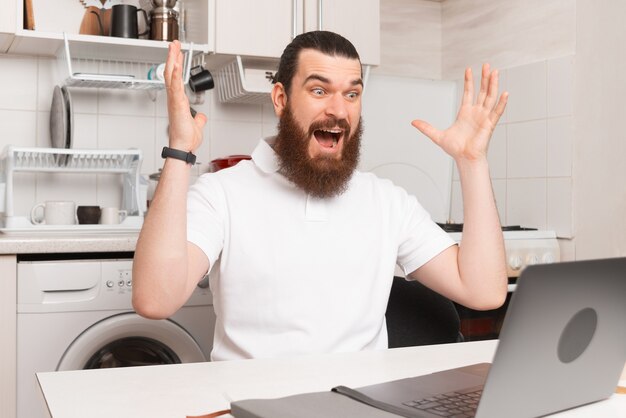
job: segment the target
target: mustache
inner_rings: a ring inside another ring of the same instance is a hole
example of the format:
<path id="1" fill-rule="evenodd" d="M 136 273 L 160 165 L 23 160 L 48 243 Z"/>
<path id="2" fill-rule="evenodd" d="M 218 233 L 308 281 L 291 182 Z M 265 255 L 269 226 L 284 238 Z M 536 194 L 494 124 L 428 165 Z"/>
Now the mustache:
<path id="1" fill-rule="evenodd" d="M 309 135 L 311 135 L 317 130 L 332 129 L 338 127 L 344 131 L 344 137 L 349 139 L 351 129 L 349 124 L 346 119 L 339 119 L 333 116 L 326 119 L 313 122 L 309 127 Z"/>

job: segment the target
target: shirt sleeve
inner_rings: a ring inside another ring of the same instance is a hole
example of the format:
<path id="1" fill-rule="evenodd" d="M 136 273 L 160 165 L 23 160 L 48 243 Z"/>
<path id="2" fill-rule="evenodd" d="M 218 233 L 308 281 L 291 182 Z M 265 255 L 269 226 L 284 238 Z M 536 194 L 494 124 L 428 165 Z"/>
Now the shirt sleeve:
<path id="1" fill-rule="evenodd" d="M 400 236 L 397 263 L 403 270 L 406 275 L 410 274 L 439 254 L 444 250 L 455 244 L 455 241 L 436 224 L 431 218 L 429 214 L 419 203 L 415 197 L 405 193 L 402 197 L 403 201 L 402 205 L 405 210 L 403 220 L 400 229 Z"/>
<path id="2" fill-rule="evenodd" d="M 187 205 L 187 241 L 196 245 L 207 255 L 211 269 L 217 261 L 224 245 L 224 234 L 227 215 L 224 194 L 216 175 L 212 174 L 206 174 L 201 176 L 188 192 Z"/>

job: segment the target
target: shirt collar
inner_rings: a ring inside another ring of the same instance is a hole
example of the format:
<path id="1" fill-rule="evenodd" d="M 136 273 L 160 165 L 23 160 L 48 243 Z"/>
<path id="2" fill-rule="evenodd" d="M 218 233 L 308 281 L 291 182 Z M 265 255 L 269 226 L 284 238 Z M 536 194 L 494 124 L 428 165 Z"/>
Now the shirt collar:
<path id="1" fill-rule="evenodd" d="M 279 170 L 279 166 L 278 157 L 272 147 L 276 137 L 268 137 L 261 139 L 252 154 L 252 158 L 255 164 L 264 172 L 268 174 L 274 173 Z"/>

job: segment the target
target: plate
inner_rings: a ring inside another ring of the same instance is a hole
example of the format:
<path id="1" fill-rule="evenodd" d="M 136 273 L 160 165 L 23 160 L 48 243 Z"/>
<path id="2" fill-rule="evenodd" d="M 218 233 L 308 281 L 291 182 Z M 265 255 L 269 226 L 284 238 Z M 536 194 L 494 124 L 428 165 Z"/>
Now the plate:
<path id="1" fill-rule="evenodd" d="M 53 93 L 50 116 L 50 132 L 51 144 L 53 148 L 66 148 L 67 140 L 67 110 L 64 95 L 60 86 L 55 86 Z"/>

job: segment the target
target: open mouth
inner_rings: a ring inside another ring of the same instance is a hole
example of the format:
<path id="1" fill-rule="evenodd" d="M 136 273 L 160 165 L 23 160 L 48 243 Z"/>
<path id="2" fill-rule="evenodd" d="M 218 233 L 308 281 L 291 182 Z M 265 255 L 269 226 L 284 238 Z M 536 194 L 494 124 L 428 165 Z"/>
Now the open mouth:
<path id="1" fill-rule="evenodd" d="M 340 141 L 343 135 L 344 130 L 337 128 L 333 129 L 318 129 L 314 131 L 314 136 L 318 143 L 324 148 L 332 149 L 336 147 Z"/>

